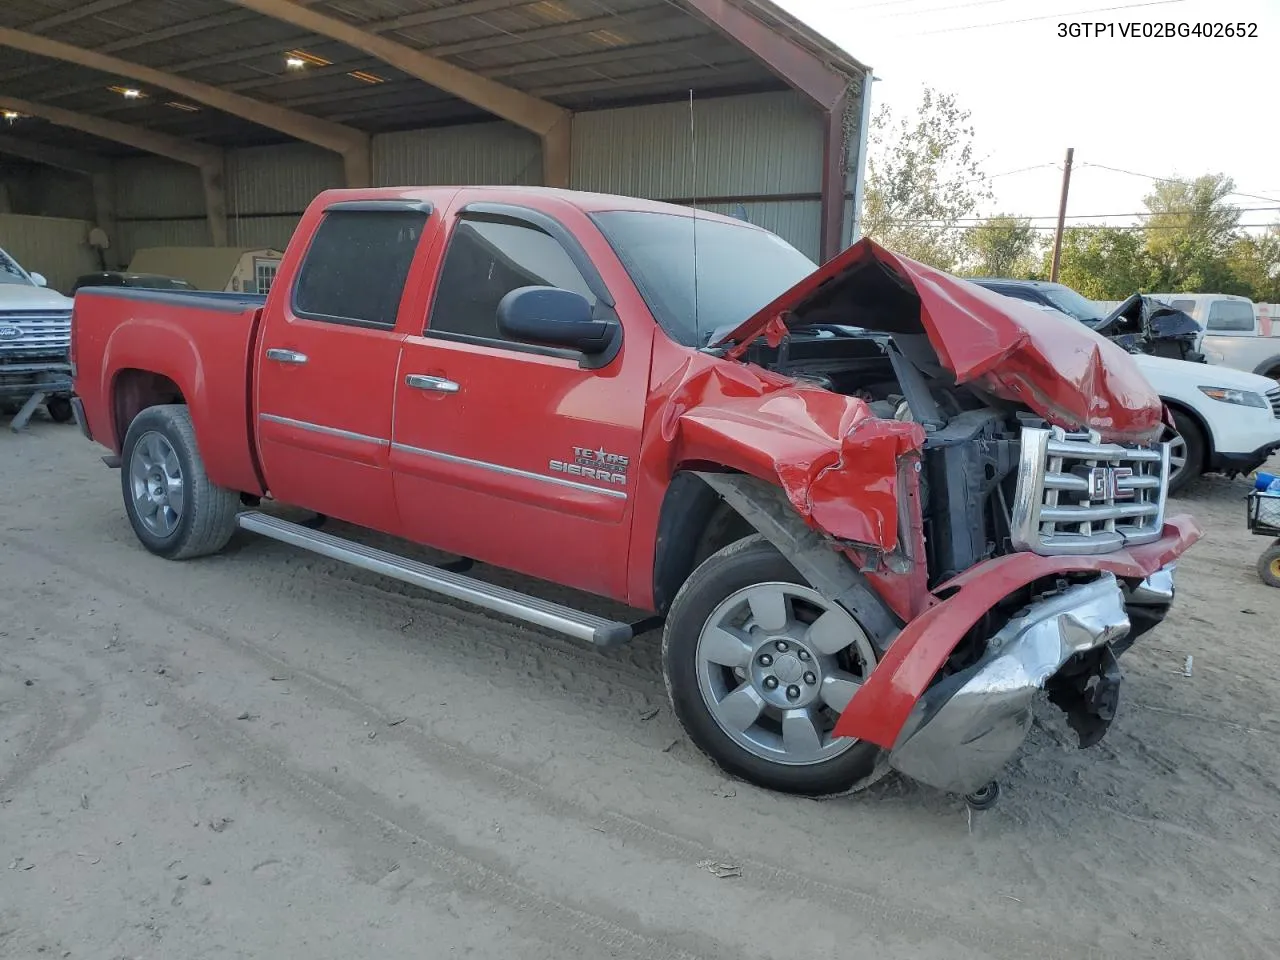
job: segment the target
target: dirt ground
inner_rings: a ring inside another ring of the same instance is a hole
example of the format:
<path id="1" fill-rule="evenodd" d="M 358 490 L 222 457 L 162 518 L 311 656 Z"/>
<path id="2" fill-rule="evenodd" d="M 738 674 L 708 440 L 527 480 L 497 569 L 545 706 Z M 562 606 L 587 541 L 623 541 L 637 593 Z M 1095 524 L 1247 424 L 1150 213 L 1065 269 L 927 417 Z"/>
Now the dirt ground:
<path id="1" fill-rule="evenodd" d="M 1044 710 L 993 811 L 970 815 L 961 801 L 893 778 L 856 797 L 822 803 L 780 796 L 728 781 L 685 741 L 665 702 L 655 636 L 603 655 L 270 541 L 241 536 L 225 555 L 185 564 L 153 559 L 136 541 L 121 510 L 119 480 L 75 429 L 38 419 L 24 436 L 0 424 L 0 956 L 18 958 L 548 958 L 938 958 L 1248 958 L 1280 955 L 1280 750 L 1280 592 L 1262 586 L 1253 567 L 1265 544 L 1243 528 L 1244 480 L 1204 479 L 1176 507 L 1196 513 L 1208 535 L 1182 564 L 1174 616 L 1124 658 L 1128 682 L 1121 717 L 1100 747 L 1079 752 L 1051 707 Z M 740 869 L 740 876 L 714 876 L 719 863 Z"/>

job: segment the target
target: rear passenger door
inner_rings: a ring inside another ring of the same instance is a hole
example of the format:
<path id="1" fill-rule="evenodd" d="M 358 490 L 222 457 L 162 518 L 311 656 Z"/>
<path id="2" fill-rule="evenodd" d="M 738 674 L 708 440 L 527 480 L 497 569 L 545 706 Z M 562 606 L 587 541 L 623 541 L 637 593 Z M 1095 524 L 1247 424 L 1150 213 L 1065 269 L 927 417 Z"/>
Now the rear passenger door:
<path id="1" fill-rule="evenodd" d="M 258 345 L 255 412 L 261 462 L 273 497 L 360 525 L 391 532 L 398 527 L 389 458 L 395 375 L 403 335 L 396 326 L 407 277 L 416 254 L 429 242 L 433 227 L 431 206 L 419 201 L 338 201 L 325 209 L 290 289 L 273 296 Z"/>
<path id="2" fill-rule="evenodd" d="M 510 341 L 497 330 L 496 307 L 508 291 L 528 285 L 547 285 L 579 292 L 600 311 L 613 312 L 614 299 L 581 243 L 560 222 L 537 210 L 496 204 L 472 204 L 454 220 L 426 324 L 405 339 L 396 388 L 392 458 L 399 508 L 408 536 L 452 552 L 603 595 L 625 595 L 631 509 L 644 415 L 651 340 L 635 326 L 625 330 L 621 352 L 594 370 L 579 352 Z"/>

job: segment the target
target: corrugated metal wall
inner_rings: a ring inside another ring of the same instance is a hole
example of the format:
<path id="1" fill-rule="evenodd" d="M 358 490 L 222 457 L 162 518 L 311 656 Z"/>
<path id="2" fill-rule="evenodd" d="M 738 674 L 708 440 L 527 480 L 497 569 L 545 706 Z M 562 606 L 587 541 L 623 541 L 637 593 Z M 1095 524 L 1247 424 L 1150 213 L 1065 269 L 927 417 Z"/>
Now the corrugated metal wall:
<path id="1" fill-rule="evenodd" d="M 77 277 L 99 268 L 96 253 L 86 242 L 91 225 L 89 221 L 15 214 L 0 214 L 0 246 L 29 271 L 44 274 L 51 288 L 67 293 Z"/>
<path id="2" fill-rule="evenodd" d="M 701 207 L 746 218 L 776 232 L 816 260 L 819 250 L 822 126 L 820 114 L 796 94 L 776 93 L 698 101 L 693 106 L 695 136 L 691 136 L 689 105 L 684 102 L 579 113 L 574 122 L 573 187 L 669 200 L 699 200 Z M 373 177 L 378 185 L 471 183 L 498 184 L 538 184 L 542 178 L 538 138 L 506 123 L 492 123 L 383 134 L 373 138 Z M 284 247 L 304 207 L 321 190 L 344 185 L 339 157 L 306 144 L 233 150 L 227 161 L 227 197 L 232 245 Z M 194 169 L 161 160 L 125 160 L 116 165 L 117 254 L 125 264 L 137 248 L 160 245 L 201 245 L 209 243 L 199 176 Z"/>

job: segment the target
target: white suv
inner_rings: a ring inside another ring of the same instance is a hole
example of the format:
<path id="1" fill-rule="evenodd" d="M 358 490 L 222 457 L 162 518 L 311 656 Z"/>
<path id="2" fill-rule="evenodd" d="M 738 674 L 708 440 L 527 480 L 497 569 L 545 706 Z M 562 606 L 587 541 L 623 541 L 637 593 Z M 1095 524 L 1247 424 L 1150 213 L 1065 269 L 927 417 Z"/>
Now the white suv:
<path id="1" fill-rule="evenodd" d="M 1179 433 L 1173 442 L 1170 493 L 1179 491 L 1204 472 L 1249 473 L 1263 464 L 1280 446 L 1280 385 L 1273 379 L 1227 367 L 1135 353 L 1132 358 L 1172 412 Z M 1103 318 L 1064 312 L 1078 299 L 1082 305 L 1079 309 L 1082 314 L 1089 309 L 1089 301 L 1062 285 L 1048 285 L 1070 296 L 1055 301 L 1062 309 L 1056 308 L 1022 288 L 1033 286 L 1024 282 L 979 280 L 978 284 L 1031 305 L 1062 322 L 1092 324 Z"/>
<path id="2" fill-rule="evenodd" d="M 71 376 L 68 356 L 73 300 L 47 288 L 42 275 L 28 273 L 10 256 L 0 249 L 0 407 L 21 405 L 37 394 L 42 396 L 50 416 L 61 423 L 73 417 L 71 402 Z"/>

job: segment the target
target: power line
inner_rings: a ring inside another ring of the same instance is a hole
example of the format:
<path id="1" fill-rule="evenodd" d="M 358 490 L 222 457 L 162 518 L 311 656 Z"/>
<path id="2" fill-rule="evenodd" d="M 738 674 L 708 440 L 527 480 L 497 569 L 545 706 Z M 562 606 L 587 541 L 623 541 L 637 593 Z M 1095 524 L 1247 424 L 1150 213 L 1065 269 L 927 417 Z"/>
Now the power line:
<path id="1" fill-rule="evenodd" d="M 1160 6 L 1186 2 L 1186 0 L 1146 0 L 1146 2 L 1133 3 L 1085 10 L 1071 11 L 998 22 L 974 24 L 921 32 L 915 36 L 934 35 L 1019 24 L 1099 13 L 1155 6 Z"/>
<path id="2" fill-rule="evenodd" d="M 898 11 L 873 16 L 869 19 L 884 20 L 900 17 L 920 14 L 941 13 L 981 6 L 987 6 L 1012 2 L 1014 0 L 970 0 L 970 2 L 959 3 L 936 7 Z M 858 8 L 853 12 L 859 12 L 865 8 Z"/>
<path id="3" fill-rule="evenodd" d="M 1096 163 L 1084 163 L 1080 166 L 1093 167 L 1109 171 L 1133 176 L 1158 182 L 1183 184 L 1190 185 L 1194 182 L 1180 178 L 1161 177 L 1153 175 Z M 1280 198 L 1236 191 L 1232 191 L 1229 195 L 1242 197 L 1276 203 L 1280 203 Z"/>
<path id="4" fill-rule="evenodd" d="M 945 226 L 954 223 L 972 222 L 977 223 L 989 222 L 997 220 L 1057 220 L 1057 214 L 1049 215 L 1024 216 L 1015 214 L 997 214 L 985 216 L 961 217 L 952 219 L 926 218 L 915 220 L 895 220 L 890 222 L 901 224 L 913 224 Z M 1127 213 L 1109 213 L 1090 215 L 1067 215 L 1067 219 L 1093 219 L 1191 215 L 1201 212 L 1194 210 L 1169 210 L 1167 211 L 1147 211 Z M 1267 212 L 1280 211 L 1280 206 L 1235 207 L 1240 212 Z"/>
<path id="5" fill-rule="evenodd" d="M 1067 231 L 1102 230 L 1128 232 L 1158 230 L 1174 230 L 1185 229 L 1180 225 L 1129 225 L 1107 226 L 1084 224 L 1068 225 L 1063 229 Z M 966 231 L 982 231 L 1003 230 L 1002 226 L 983 223 L 981 224 L 955 224 L 948 229 Z M 1237 229 L 1263 229 L 1276 226 L 1270 223 L 1247 223 L 1237 225 Z M 1029 225 L 1026 229 L 1039 232 L 1056 231 L 1056 225 Z M 894 226 L 903 225 L 892 221 L 886 221 L 887 225 Z M 938 227 L 946 227 L 943 223 Z"/>

